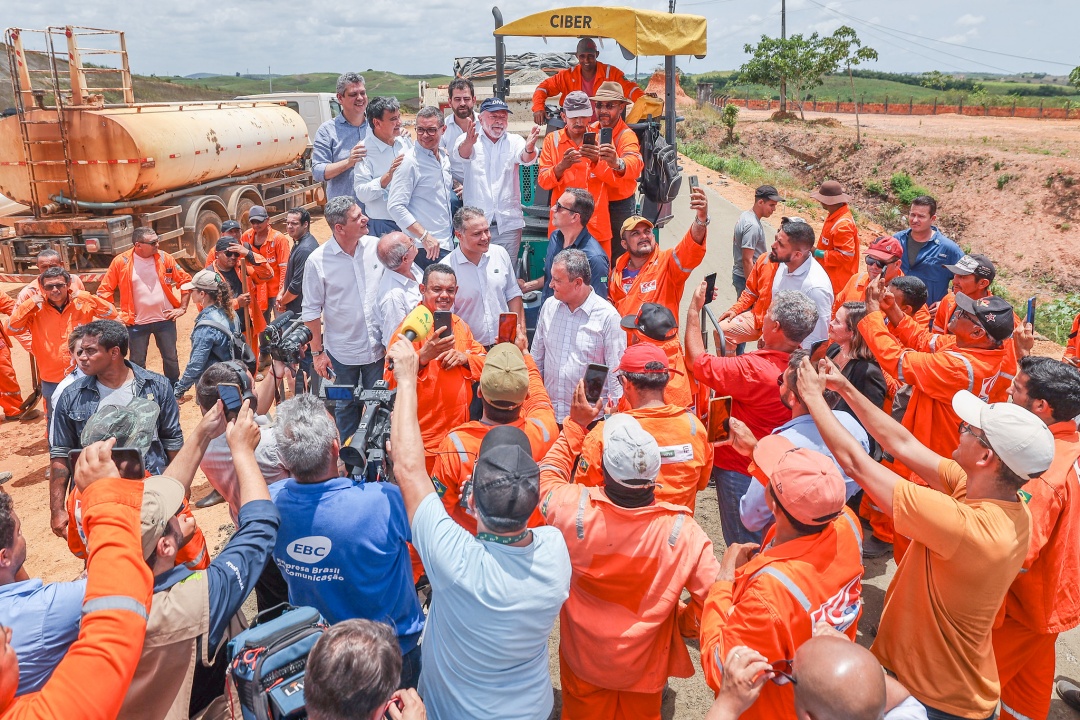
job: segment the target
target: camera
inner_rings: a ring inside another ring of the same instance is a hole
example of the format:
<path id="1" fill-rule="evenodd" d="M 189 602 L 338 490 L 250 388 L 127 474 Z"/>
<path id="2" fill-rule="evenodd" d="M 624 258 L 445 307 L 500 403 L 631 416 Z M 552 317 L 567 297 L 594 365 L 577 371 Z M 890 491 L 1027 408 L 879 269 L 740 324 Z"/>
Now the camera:
<path id="1" fill-rule="evenodd" d="M 389 479 L 389 472 L 386 448 L 390 435 L 390 421 L 397 390 L 390 390 L 387 381 L 380 380 L 370 389 L 341 385 L 321 385 L 319 393 L 320 398 L 335 407 L 354 404 L 363 408 L 359 425 L 353 435 L 344 442 L 340 450 L 340 457 L 349 472 L 354 472 L 369 482 Z"/>
<path id="2" fill-rule="evenodd" d="M 292 365 L 299 364 L 302 349 L 312 338 L 311 332 L 293 311 L 287 311 L 279 316 L 264 329 L 260 336 L 261 346 L 267 348 L 271 357 L 276 360 Z"/>

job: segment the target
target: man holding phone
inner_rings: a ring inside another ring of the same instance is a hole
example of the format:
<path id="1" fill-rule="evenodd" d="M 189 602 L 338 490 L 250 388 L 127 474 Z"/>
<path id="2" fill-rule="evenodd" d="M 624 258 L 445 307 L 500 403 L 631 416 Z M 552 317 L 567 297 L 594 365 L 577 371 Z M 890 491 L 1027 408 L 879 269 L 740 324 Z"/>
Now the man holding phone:
<path id="1" fill-rule="evenodd" d="M 637 183 L 644 166 L 638 137 L 624 122 L 623 117 L 626 107 L 634 102 L 623 95 L 623 88 L 618 82 L 608 81 L 602 83 L 591 98 L 598 120 L 590 129 L 598 133 L 598 154 L 600 159 L 612 168 L 617 179 L 616 184 L 609 189 L 608 208 L 610 220 L 611 237 L 616 237 L 627 218 L 634 214 Z M 625 250 L 621 243 L 613 243 L 611 262 L 615 263 Z"/>

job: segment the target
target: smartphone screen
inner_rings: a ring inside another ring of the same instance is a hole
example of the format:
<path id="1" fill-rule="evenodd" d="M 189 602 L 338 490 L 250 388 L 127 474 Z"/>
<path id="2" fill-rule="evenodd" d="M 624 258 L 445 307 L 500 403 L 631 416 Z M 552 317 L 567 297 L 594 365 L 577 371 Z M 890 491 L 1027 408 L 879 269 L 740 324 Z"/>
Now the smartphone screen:
<path id="1" fill-rule="evenodd" d="M 704 299 L 706 305 L 712 301 L 717 277 L 717 273 L 712 273 L 705 276 L 706 288 Z"/>
<path id="2" fill-rule="evenodd" d="M 590 403 L 594 404 L 601 398 L 608 373 L 608 367 L 601 364 L 590 363 L 587 367 L 584 377 L 586 398 Z"/>
<path id="3" fill-rule="evenodd" d="M 691 189 L 699 188 L 699 181 L 698 176 L 694 175 L 689 175 L 689 185 Z"/>
<path id="4" fill-rule="evenodd" d="M 114 447 L 111 454 L 112 459 L 117 468 L 122 479 L 141 480 L 145 478 L 145 472 L 142 455 L 136 448 L 118 448 Z M 70 473 L 74 476 L 75 468 L 83 449 L 73 449 L 68 452 Z"/>
<path id="5" fill-rule="evenodd" d="M 436 311 L 433 313 L 434 319 L 433 330 L 437 330 L 440 328 L 446 328 L 440 337 L 442 338 L 453 337 L 452 315 L 452 311 Z"/>
<path id="6" fill-rule="evenodd" d="M 1026 323 L 1034 325 L 1036 305 L 1036 296 L 1031 296 L 1027 302 Z"/>
<path id="7" fill-rule="evenodd" d="M 600 144 L 612 144 L 612 128 L 600 128 Z"/>
<path id="8" fill-rule="evenodd" d="M 342 385 L 321 385 L 325 392 L 325 397 L 327 401 L 344 402 L 348 402 L 354 399 L 354 390 L 352 386 Z"/>
<path id="9" fill-rule="evenodd" d="M 583 142 L 584 145 L 597 145 L 597 132 L 585 132 Z"/>
<path id="10" fill-rule="evenodd" d="M 235 384 L 218 384 L 217 389 L 220 397 L 224 405 L 226 417 L 230 420 L 234 420 L 237 416 L 243 402 L 243 397 L 239 385 Z"/>
<path id="11" fill-rule="evenodd" d="M 726 440 L 730 433 L 730 423 L 732 398 L 729 396 L 713 397 L 709 403 L 707 439 L 710 443 Z"/>
<path id="12" fill-rule="evenodd" d="M 517 337 L 518 317 L 516 313 L 500 313 L 497 343 L 515 342 Z"/>

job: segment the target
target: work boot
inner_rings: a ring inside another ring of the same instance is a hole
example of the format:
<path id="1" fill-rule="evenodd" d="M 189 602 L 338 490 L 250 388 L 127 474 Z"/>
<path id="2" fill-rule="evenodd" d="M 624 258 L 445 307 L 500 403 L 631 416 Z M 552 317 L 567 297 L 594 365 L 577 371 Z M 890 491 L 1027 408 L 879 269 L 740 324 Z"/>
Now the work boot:
<path id="1" fill-rule="evenodd" d="M 221 494 L 216 490 L 212 490 L 210 493 L 195 503 L 196 508 L 203 509 L 222 503 L 225 500 Z"/>
<path id="2" fill-rule="evenodd" d="M 884 556 L 893 551 L 893 544 L 888 542 L 882 541 L 872 534 L 866 534 L 863 541 L 863 547 L 862 554 L 864 558 L 875 558 Z"/>
<path id="3" fill-rule="evenodd" d="M 1063 679 L 1056 682 L 1056 690 L 1059 697 L 1069 706 L 1075 710 L 1080 711 L 1080 687 L 1069 681 Z"/>
<path id="4" fill-rule="evenodd" d="M 6 483 L 7 481 L 11 480 L 13 476 L 12 472 L 5 471 L 0 473 L 0 484 Z"/>

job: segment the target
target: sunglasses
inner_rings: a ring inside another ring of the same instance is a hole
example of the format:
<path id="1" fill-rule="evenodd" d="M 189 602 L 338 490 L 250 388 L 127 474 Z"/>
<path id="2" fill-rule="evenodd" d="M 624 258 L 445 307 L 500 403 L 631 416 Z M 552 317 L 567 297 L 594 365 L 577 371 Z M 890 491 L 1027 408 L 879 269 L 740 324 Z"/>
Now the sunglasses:
<path id="1" fill-rule="evenodd" d="M 139 241 L 135 244 L 142 244 L 154 246 L 156 247 L 159 244 L 160 240 L 151 241 L 147 241 L 143 240 L 144 241 Z"/>
<path id="2" fill-rule="evenodd" d="M 254 225 L 257 224 L 261 224 L 265 223 L 269 220 L 267 219 L 249 219 L 250 224 Z"/>
<path id="3" fill-rule="evenodd" d="M 553 207 L 557 213 L 559 210 L 570 213 L 574 212 L 570 207 L 562 206 L 560 202 L 556 202 Z"/>
<path id="4" fill-rule="evenodd" d="M 865 259 L 865 264 L 868 266 L 872 266 L 879 267 L 883 268 L 898 261 L 896 260 L 888 261 L 884 261 L 879 259 L 867 256 Z"/>
<path id="5" fill-rule="evenodd" d="M 47 284 L 43 286 L 44 290 L 48 291 L 63 290 L 69 286 L 66 284 Z"/>
<path id="6" fill-rule="evenodd" d="M 788 659 L 776 661 L 770 663 L 770 671 L 773 675 L 769 678 L 774 684 L 782 686 L 788 684 L 797 685 L 799 681 L 794 677 L 792 664 L 793 660 Z M 719 646 L 714 646 L 714 661 L 718 670 L 723 674 L 724 672 L 724 666 L 720 658 L 719 651 Z"/>
<path id="7" fill-rule="evenodd" d="M 985 437 L 985 436 L 978 432 L 976 430 L 973 426 L 966 422 L 960 422 L 959 431 L 962 435 L 965 433 L 970 435 L 980 444 L 988 449 L 992 449 Z"/>
<path id="8" fill-rule="evenodd" d="M 234 259 L 239 257 L 238 253 L 231 251 L 224 251 L 220 254 L 227 258 Z"/>

